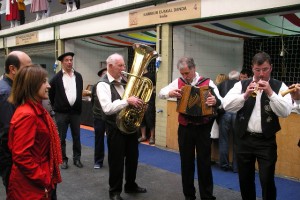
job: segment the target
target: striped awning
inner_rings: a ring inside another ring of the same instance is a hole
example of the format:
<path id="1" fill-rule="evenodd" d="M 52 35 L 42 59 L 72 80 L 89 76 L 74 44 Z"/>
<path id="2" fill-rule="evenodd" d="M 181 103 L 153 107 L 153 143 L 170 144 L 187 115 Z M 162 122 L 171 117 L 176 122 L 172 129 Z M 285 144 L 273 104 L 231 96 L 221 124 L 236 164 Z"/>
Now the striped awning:
<path id="1" fill-rule="evenodd" d="M 225 20 L 214 22 L 204 23 L 200 23 L 185 25 L 186 28 L 195 31 L 223 36 L 225 37 L 242 38 L 240 39 L 268 37 L 279 36 L 300 35 L 300 13 L 290 13 L 288 14 L 284 14 L 268 16 L 262 16 L 250 18 L 243 18 L 237 19 Z M 154 46 L 156 43 L 156 30 L 148 30 L 146 31 L 141 31 L 126 33 L 122 33 L 96 36 L 84 38 L 83 41 L 103 46 L 112 47 L 121 47 L 132 46 L 133 43 L 143 43 L 150 46 Z"/>

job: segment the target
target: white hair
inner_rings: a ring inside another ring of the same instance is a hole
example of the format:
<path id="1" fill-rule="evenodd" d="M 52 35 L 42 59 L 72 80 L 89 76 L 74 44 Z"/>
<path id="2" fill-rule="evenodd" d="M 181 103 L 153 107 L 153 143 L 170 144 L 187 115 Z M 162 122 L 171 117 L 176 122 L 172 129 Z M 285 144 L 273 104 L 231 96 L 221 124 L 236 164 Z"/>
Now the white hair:
<path id="1" fill-rule="evenodd" d="M 232 70 L 232 71 L 228 73 L 228 76 L 230 80 L 235 79 L 239 80 L 239 75 L 241 74 L 237 71 L 236 70 Z"/>

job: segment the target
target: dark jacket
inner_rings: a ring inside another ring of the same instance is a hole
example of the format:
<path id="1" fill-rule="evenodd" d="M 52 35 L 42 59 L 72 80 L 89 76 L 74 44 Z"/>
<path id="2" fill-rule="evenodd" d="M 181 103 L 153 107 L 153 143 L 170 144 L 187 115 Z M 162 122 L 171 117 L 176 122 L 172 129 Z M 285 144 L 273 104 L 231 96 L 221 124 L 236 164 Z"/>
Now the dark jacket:
<path id="1" fill-rule="evenodd" d="M 82 106 L 82 100 L 83 80 L 81 74 L 75 71 L 74 72 L 74 73 L 76 77 L 76 81 L 77 97 L 75 102 L 73 106 L 70 105 L 67 98 L 64 87 L 62 78 L 63 74 L 62 70 L 61 70 L 52 78 L 50 82 L 51 88 L 49 92 L 49 98 L 53 107 L 54 111 L 59 113 L 80 114 L 81 114 Z"/>
<path id="2" fill-rule="evenodd" d="M 7 101 L 8 98 L 11 92 L 12 83 L 13 83 L 11 79 L 4 75 L 2 80 L 0 80 L 0 114 L 0 139 L 7 139 L 7 134 L 9 130 L 9 127 L 10 121 L 16 108 L 15 107 L 15 106 Z"/>
<path id="3" fill-rule="evenodd" d="M 234 79 L 230 79 L 232 80 L 226 80 L 221 83 L 217 86 L 220 94 L 222 98 L 223 97 L 224 98 L 225 96 L 232 87 L 233 89 L 233 87 L 236 82 L 238 82 L 238 80 Z"/>
<path id="4" fill-rule="evenodd" d="M 97 82 L 92 88 L 92 95 L 91 99 L 93 114 L 94 118 L 102 120 L 100 119 L 104 118 L 102 116 L 102 112 L 103 114 L 102 108 L 100 104 L 99 99 L 97 95 L 97 86 L 99 82 Z"/>

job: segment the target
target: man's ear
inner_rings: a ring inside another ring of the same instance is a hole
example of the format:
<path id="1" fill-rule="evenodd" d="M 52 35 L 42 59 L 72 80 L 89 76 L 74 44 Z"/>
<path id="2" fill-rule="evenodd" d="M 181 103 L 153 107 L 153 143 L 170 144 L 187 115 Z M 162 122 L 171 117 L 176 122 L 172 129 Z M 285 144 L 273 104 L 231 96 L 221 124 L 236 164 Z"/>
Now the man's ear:
<path id="1" fill-rule="evenodd" d="M 17 69 L 14 65 L 10 65 L 9 68 L 10 73 L 14 75 L 17 73 Z"/>

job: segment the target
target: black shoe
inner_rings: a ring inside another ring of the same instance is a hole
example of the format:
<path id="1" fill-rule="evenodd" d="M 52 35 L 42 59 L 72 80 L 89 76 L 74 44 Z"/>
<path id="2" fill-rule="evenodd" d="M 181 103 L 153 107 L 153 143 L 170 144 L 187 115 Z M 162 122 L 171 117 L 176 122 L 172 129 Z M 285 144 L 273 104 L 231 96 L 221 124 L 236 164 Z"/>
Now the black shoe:
<path id="1" fill-rule="evenodd" d="M 136 188 L 125 188 L 125 193 L 146 193 L 147 192 L 146 188 L 142 188 L 138 186 L 134 187 Z"/>
<path id="2" fill-rule="evenodd" d="M 82 168 L 83 166 L 80 160 L 74 160 L 74 165 L 78 167 L 78 168 Z"/>
<path id="3" fill-rule="evenodd" d="M 110 194 L 109 197 L 110 195 L 110 200 L 123 200 L 123 198 L 119 195 L 121 194 Z"/>
<path id="4" fill-rule="evenodd" d="M 193 197 L 186 196 L 185 199 L 186 200 L 195 200 L 197 198 Z"/>
<path id="5" fill-rule="evenodd" d="M 66 160 L 65 159 L 61 165 L 61 169 L 67 169 L 68 167 L 68 161 Z"/>

